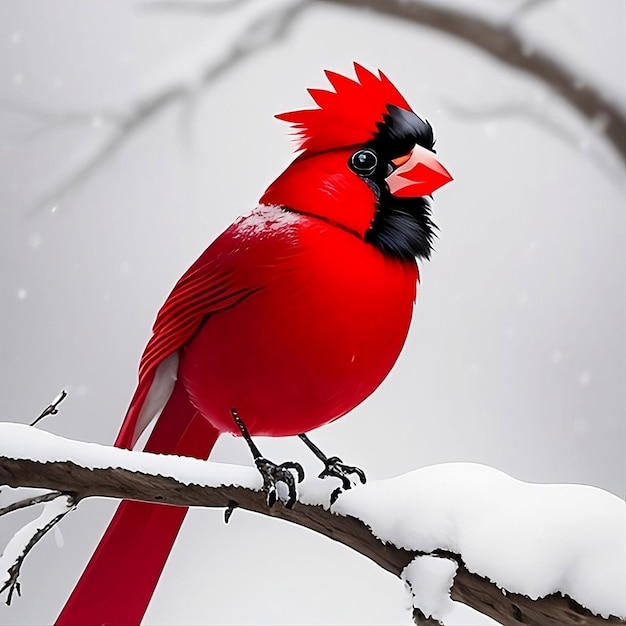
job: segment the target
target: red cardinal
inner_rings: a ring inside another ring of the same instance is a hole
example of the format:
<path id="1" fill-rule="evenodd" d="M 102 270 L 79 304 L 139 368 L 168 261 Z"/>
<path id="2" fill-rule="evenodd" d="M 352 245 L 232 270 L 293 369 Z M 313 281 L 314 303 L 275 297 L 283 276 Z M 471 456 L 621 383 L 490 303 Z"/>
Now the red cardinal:
<path id="1" fill-rule="evenodd" d="M 263 476 L 270 505 L 275 499 L 278 480 L 290 484 L 289 506 L 295 498 L 292 470 L 302 471 L 298 464 L 275 465 L 261 456 L 248 435 L 281 436 L 299 435 L 327 466 L 321 475 L 336 475 L 349 487 L 348 474 L 355 473 L 364 481 L 362 471 L 325 456 L 302 434 L 342 416 L 366 399 L 388 375 L 405 341 L 413 311 L 419 275 L 415 257 L 429 259 L 434 233 L 427 196 L 452 178 L 434 156 L 432 126 L 413 112 L 386 75 L 376 75 L 355 63 L 356 80 L 326 71 L 334 91 L 308 90 L 318 107 L 276 116 L 293 124 L 299 136 L 301 153 L 264 193 L 257 210 L 238 220 L 217 238 L 181 278 L 158 313 L 152 336 L 141 359 L 138 386 L 114 445 L 131 449 L 146 426 L 159 414 L 145 451 L 207 458 L 220 433 L 245 434 Z M 139 624 L 143 616 L 186 513 L 184 508 L 123 501 L 58 619 L 57 624 Z"/>

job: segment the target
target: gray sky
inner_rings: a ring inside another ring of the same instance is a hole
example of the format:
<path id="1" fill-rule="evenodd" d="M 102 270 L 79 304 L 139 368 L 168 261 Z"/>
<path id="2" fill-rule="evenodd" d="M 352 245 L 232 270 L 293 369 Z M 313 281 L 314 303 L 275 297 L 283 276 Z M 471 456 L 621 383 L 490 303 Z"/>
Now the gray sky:
<path id="1" fill-rule="evenodd" d="M 435 463 L 467 460 L 492 465 L 524 481 L 588 483 L 625 496 L 624 167 L 579 117 L 541 85 L 450 38 L 400 22 L 322 6 L 307 13 L 284 42 L 250 59 L 182 106 L 173 106 L 140 129 L 115 156 L 68 196 L 33 210 L 34 204 L 89 157 L 112 129 L 101 109 L 123 110 L 163 85 L 191 80 L 244 24 L 244 12 L 211 17 L 142 10 L 139 4 L 110 0 L 45 2 L 8 0 L 0 5 L 0 102 L 25 104 L 43 112 L 93 112 L 78 125 L 62 118 L 32 118 L 0 109 L 0 297 L 2 301 L 0 384 L 6 420 L 28 422 L 64 387 L 71 393 L 61 412 L 42 426 L 66 437 L 105 443 L 113 440 L 136 381 L 136 366 L 156 312 L 176 279 L 216 235 L 236 217 L 251 210 L 265 188 L 292 158 L 286 127 L 272 114 L 310 104 L 305 87 L 325 87 L 323 68 L 349 73 L 352 61 L 385 70 L 417 112 L 433 122 L 439 156 L 456 180 L 435 195 L 434 216 L 441 230 L 434 259 L 423 268 L 420 298 L 411 334 L 400 360 L 384 385 L 351 415 L 313 434 L 320 447 L 364 468 L 372 480 Z M 146 618 L 146 623 L 409 624 L 402 584 L 361 557 L 305 530 L 237 511 L 226 528 L 220 511 L 192 511 Z M 624 4 L 620 0 L 548 2 L 520 23 L 532 43 L 545 46 L 623 103 L 626 95 Z M 0 624 L 50 623 L 70 591 L 106 522 L 112 503 L 87 502 L 62 525 L 63 548 L 48 537 L 29 558 L 22 576 L 23 597 L 0 609 Z M 312 472 L 318 468 L 298 440 L 259 441 L 263 451 L 273 459 L 298 459 Z M 241 441 L 225 437 L 216 448 L 214 460 L 249 464 L 249 455 Z M 521 110 L 522 114 L 472 117 L 458 113 L 460 106 L 482 111 L 505 105 Z M 4 543 L 28 515 L 15 516 L 0 524 L 0 543 Z M 476 9 L 502 15 L 504 3 L 476 0 Z"/>

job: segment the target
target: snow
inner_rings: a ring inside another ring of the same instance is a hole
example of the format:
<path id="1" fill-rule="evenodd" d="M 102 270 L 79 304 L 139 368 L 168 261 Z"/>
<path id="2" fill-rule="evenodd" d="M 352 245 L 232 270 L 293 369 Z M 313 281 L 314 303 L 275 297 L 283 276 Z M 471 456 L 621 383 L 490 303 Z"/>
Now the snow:
<path id="1" fill-rule="evenodd" d="M 52 402 L 51 404 L 52 406 L 56 406 L 66 397 L 67 393 L 65 390 L 61 390 L 55 397 Z"/>
<path id="2" fill-rule="evenodd" d="M 74 506 L 69 498 L 65 496 L 61 496 L 45 504 L 39 517 L 22 527 L 11 539 L 0 556 L 0 589 L 8 581 L 10 576 L 9 569 L 28 551 L 27 547 L 31 540 L 37 532 L 43 529 L 56 518 L 63 515 Z"/>
<path id="3" fill-rule="evenodd" d="M 0 456 L 14 459 L 27 458 L 40 462 L 60 462 L 70 459 L 77 464 L 91 469 L 124 468 L 133 471 L 156 475 L 171 476 L 183 484 L 194 484 L 206 486 L 240 486 L 257 490 L 262 489 L 262 479 L 255 468 L 207 462 L 187 457 L 179 457 L 172 455 L 161 455 L 125 450 L 97 444 L 73 441 L 22 424 L 0 423 Z"/>
<path id="4" fill-rule="evenodd" d="M 237 230 L 235 235 L 239 233 L 246 238 L 254 235 L 265 234 L 271 230 L 288 231 L 293 230 L 296 224 L 302 220 L 302 216 L 296 213 L 274 205 L 260 205 L 257 209 L 237 222 Z"/>
<path id="5" fill-rule="evenodd" d="M 428 553 L 438 548 L 461 554 L 468 570 L 488 578 L 507 591 L 519 593 L 534 599 L 556 592 L 567 594 L 596 614 L 626 617 L 626 503 L 612 494 L 597 488 L 578 485 L 546 485 L 525 483 L 487 466 L 465 463 L 454 463 L 423 468 L 398 477 L 371 483 L 343 494 L 332 510 L 339 513 L 355 515 L 367 523 L 377 537 L 396 546 Z"/>
<path id="6" fill-rule="evenodd" d="M 454 604 L 450 598 L 450 592 L 457 569 L 457 565 L 453 560 L 427 555 L 418 556 L 405 567 L 401 576 L 406 583 L 413 600 L 413 606 L 420 609 L 425 616 L 434 618 L 440 621 L 454 608 Z"/>
<path id="7" fill-rule="evenodd" d="M 465 463 L 453 463 L 422 468 L 398 477 L 372 482 L 343 493 L 332 508 L 334 514 L 354 516 L 364 521 L 383 542 L 427 554 L 439 548 L 461 555 L 469 571 L 487 577 L 504 590 L 522 594 L 534 599 L 556 592 L 565 593 L 596 614 L 626 617 L 626 502 L 599 488 L 577 485 L 548 485 L 525 483 L 487 466 Z M 90 468 L 124 467 L 130 470 L 173 477 L 182 483 L 211 486 L 236 485 L 259 490 L 263 482 L 255 468 L 207 462 L 191 458 L 149 454 L 68 440 L 24 425 L 2 423 L 0 427 L 0 456 L 31 459 L 42 462 L 69 460 Z M 439 616 L 449 608 L 445 597 L 454 573 L 452 564 L 444 559 L 419 557 L 404 570 L 403 577 L 410 583 L 415 602 L 424 612 Z M 309 480 L 300 485 L 300 502 L 328 507 L 329 485 L 320 480 Z"/>
<path id="8" fill-rule="evenodd" d="M 55 541 L 57 548 L 62 549 L 64 546 L 65 541 L 61 530 L 59 526 L 58 525 L 53 528 L 53 532 Z"/>

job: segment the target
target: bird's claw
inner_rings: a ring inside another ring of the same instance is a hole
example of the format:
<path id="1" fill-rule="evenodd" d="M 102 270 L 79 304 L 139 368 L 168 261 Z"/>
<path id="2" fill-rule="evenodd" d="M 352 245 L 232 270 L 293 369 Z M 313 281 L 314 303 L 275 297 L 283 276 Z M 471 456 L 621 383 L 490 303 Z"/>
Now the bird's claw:
<path id="1" fill-rule="evenodd" d="M 256 466 L 263 478 L 263 488 L 266 493 L 267 506 L 272 507 L 280 499 L 284 504 L 286 508 L 292 508 L 296 502 L 297 494 L 296 483 L 293 471 L 297 476 L 297 482 L 300 483 L 304 480 L 304 471 L 302 467 L 299 463 L 291 462 L 286 462 L 278 465 L 262 457 L 258 457 L 255 461 Z M 287 488 L 287 498 L 281 497 L 277 489 L 278 483 L 283 483 Z"/>
<path id="2" fill-rule="evenodd" d="M 349 476 L 355 474 L 363 485 L 366 483 L 366 477 L 364 471 L 357 467 L 344 464 L 339 457 L 334 456 L 329 458 L 325 461 L 325 469 L 319 474 L 318 478 L 335 477 L 341 480 L 343 489 L 349 489 L 352 485 L 352 481 Z"/>
<path id="3" fill-rule="evenodd" d="M 325 461 L 325 469 L 319 474 L 318 478 L 337 477 L 343 484 L 332 492 L 330 500 L 331 504 L 334 503 L 342 491 L 350 489 L 354 481 L 349 477 L 354 474 L 362 484 L 366 484 L 366 475 L 360 468 L 344 464 L 339 457 L 334 456 L 329 458 Z"/>

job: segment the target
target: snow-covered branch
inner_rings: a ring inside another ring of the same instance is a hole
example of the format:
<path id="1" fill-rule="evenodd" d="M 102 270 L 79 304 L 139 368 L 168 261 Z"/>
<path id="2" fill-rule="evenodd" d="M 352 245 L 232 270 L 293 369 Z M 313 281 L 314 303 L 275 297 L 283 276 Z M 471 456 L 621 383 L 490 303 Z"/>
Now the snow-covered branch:
<path id="1" fill-rule="evenodd" d="M 591 487 L 567 485 L 534 485 L 520 482 L 492 468 L 471 464 L 453 464 L 428 467 L 391 479 L 376 481 L 343 494 L 331 508 L 328 503 L 328 486 L 319 480 L 304 481 L 298 502 L 292 511 L 278 505 L 269 510 L 261 489 L 262 481 L 255 469 L 200 461 L 195 459 L 121 450 L 93 444 L 71 441 L 20 424 L 0 424 L 0 484 L 51 489 L 71 495 L 74 503 L 93 495 L 176 505 L 233 508 L 239 507 L 296 523 L 349 546 L 406 581 L 414 598 L 416 624 L 436 624 L 445 614 L 450 598 L 465 603 L 505 624 L 533 624 L 539 626 L 578 624 L 625 623 L 626 611 L 624 559 L 626 551 L 623 529 L 626 516 L 625 502 L 606 492 Z"/>
<path id="2" fill-rule="evenodd" d="M 40 539 L 62 520 L 65 515 L 75 508 L 75 501 L 71 496 L 55 493 L 53 498 L 47 503 L 39 517 L 28 524 L 15 534 L 3 551 L 0 557 L 0 593 L 8 590 L 7 604 L 10 605 L 14 591 L 20 596 L 20 588 L 19 577 L 22 566 L 29 552 L 33 549 Z"/>

